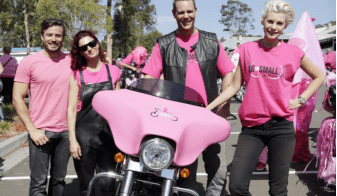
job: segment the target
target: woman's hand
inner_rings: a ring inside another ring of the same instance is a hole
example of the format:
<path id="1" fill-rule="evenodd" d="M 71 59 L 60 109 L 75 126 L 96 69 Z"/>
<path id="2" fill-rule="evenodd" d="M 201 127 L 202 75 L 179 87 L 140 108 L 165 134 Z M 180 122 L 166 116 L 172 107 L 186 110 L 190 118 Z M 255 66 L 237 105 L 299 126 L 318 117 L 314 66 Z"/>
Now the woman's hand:
<path id="1" fill-rule="evenodd" d="M 302 105 L 299 100 L 298 98 L 294 99 L 291 99 L 289 103 L 289 108 L 292 109 L 296 109 L 301 106 L 302 106 Z"/>
<path id="2" fill-rule="evenodd" d="M 77 141 L 73 141 L 75 142 L 71 142 L 70 145 L 70 152 L 73 158 L 78 159 L 76 160 L 80 160 L 80 158 L 82 155 L 81 148 Z"/>

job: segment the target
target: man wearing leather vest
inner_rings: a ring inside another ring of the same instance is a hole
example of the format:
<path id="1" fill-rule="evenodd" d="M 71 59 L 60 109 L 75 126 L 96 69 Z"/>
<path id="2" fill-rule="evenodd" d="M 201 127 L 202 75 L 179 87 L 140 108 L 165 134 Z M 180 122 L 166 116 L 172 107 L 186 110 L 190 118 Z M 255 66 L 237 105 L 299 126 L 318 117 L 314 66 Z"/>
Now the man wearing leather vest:
<path id="1" fill-rule="evenodd" d="M 161 37 L 157 39 L 157 43 L 152 52 L 148 62 L 142 71 L 146 78 L 158 78 L 163 74 L 165 79 L 182 84 L 197 91 L 200 95 L 196 97 L 192 101 L 202 103 L 206 105 L 211 102 L 218 96 L 217 85 L 217 77 L 221 76 L 223 83 L 222 89 L 224 90 L 231 82 L 233 78 L 232 71 L 235 68 L 217 38 L 216 34 L 203 31 L 198 29 L 194 26 L 197 10 L 194 0 L 174 0 L 172 13 L 177 22 L 178 28 L 177 30 Z M 225 156 L 218 156 L 219 153 L 224 153 L 224 144 L 221 148 L 220 144 L 214 144 L 207 148 L 203 153 L 203 159 L 205 163 L 205 170 L 208 175 L 206 195 L 225 195 L 226 193 L 224 186 L 226 181 L 226 165 Z M 191 188 L 199 192 L 199 188 L 194 184 L 196 181 L 197 161 L 189 166 L 191 173 L 190 177 L 184 180 L 178 178 L 178 186 L 182 187 Z M 229 104 L 225 104 L 220 108 L 225 109 L 229 115 Z"/>

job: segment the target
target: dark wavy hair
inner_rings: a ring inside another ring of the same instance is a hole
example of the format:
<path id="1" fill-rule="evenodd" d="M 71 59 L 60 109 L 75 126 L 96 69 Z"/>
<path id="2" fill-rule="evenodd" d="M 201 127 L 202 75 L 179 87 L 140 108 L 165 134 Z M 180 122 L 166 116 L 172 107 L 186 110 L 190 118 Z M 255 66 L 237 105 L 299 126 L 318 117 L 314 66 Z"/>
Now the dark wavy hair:
<path id="1" fill-rule="evenodd" d="M 105 62 L 105 57 L 104 52 L 101 45 L 94 32 L 92 31 L 87 30 L 83 30 L 81 31 L 80 31 L 76 34 L 71 43 L 71 49 L 70 54 L 72 59 L 71 64 L 71 69 L 73 70 L 77 70 L 83 67 L 87 66 L 87 62 L 86 58 L 82 55 L 80 50 L 79 49 L 79 43 L 80 39 L 81 39 L 88 36 L 94 39 L 99 45 L 99 57 L 102 62 Z"/>

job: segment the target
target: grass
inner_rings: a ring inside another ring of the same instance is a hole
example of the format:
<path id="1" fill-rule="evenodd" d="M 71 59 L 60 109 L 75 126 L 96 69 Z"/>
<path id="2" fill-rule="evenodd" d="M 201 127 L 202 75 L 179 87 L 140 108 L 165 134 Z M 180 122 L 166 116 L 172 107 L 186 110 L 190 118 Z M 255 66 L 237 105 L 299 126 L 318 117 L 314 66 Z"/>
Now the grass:
<path id="1" fill-rule="evenodd" d="M 0 135 L 4 135 L 10 132 L 11 132 L 11 128 L 13 127 L 12 123 L 8 121 L 4 121 L 0 123 Z"/>

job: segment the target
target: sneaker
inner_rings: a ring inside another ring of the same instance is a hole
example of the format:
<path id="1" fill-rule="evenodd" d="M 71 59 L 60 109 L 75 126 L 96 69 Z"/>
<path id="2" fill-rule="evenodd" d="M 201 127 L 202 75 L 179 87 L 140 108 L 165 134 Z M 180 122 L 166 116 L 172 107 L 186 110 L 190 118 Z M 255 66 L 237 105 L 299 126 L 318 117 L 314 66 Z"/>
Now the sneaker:
<path id="1" fill-rule="evenodd" d="M 267 169 L 266 168 L 266 164 L 261 162 L 259 162 L 256 167 L 255 170 L 260 171 Z"/>

